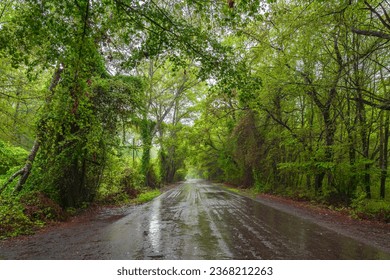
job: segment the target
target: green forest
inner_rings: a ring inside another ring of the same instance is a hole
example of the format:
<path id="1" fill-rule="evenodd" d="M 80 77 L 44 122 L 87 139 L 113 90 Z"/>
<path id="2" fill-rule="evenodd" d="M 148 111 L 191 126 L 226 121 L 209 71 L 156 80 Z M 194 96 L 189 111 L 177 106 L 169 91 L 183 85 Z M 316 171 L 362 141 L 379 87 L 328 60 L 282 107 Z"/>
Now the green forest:
<path id="1" fill-rule="evenodd" d="M 145 201 L 157 195 L 162 187 L 189 178 L 202 178 L 264 193 L 270 193 L 323 204 L 334 209 L 348 209 L 354 217 L 390 221 L 389 153 L 390 115 L 390 1 L 332 0 L 98 0 L 1 0 L 0 5 L 0 236 L 7 237 L 29 233 L 51 221 L 58 221 L 96 204 L 109 205 Z"/>

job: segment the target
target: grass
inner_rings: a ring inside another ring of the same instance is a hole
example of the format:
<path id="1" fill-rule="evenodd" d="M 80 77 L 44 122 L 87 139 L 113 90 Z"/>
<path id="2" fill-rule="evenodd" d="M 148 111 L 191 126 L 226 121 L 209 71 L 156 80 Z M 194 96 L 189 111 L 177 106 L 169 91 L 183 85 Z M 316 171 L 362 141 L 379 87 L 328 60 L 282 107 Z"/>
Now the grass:
<path id="1" fill-rule="evenodd" d="M 226 187 L 227 190 L 234 193 L 240 193 L 240 190 L 236 188 Z"/>
<path id="2" fill-rule="evenodd" d="M 224 185 L 222 185 L 223 188 L 231 192 L 245 196 L 253 198 L 255 198 L 257 193 L 255 190 L 251 188 L 245 189 L 240 188 L 236 187 L 231 187 Z"/>
<path id="3" fill-rule="evenodd" d="M 151 190 L 142 193 L 136 198 L 134 200 L 135 203 L 140 204 L 148 202 L 152 200 L 156 197 L 160 195 L 161 194 L 160 190 Z"/>

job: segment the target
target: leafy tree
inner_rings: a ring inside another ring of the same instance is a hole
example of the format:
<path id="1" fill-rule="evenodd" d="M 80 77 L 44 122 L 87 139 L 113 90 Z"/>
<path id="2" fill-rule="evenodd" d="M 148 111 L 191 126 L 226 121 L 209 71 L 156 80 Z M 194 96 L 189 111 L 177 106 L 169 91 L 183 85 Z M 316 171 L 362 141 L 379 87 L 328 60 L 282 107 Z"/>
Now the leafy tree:
<path id="1" fill-rule="evenodd" d="M 390 129 L 388 101 L 389 27 L 388 5 L 386 1 L 212 1 L 139 1 L 117 0 L 92 1 L 88 0 L 66 1 L 7 0 L 0 3 L 0 135 L 5 147 L 11 144 L 31 149 L 24 166 L 16 171 L 15 162 L 4 164 L 3 171 L 10 179 L 4 181 L 6 186 L 19 176 L 19 181 L 13 187 L 17 193 L 25 187 L 42 189 L 56 198 L 63 206 L 79 206 L 93 200 L 102 182 L 109 189 L 104 177 L 120 176 L 111 182 L 127 184 L 129 175 L 146 185 L 153 186 L 181 179 L 190 165 L 201 176 L 247 187 L 254 186 L 261 190 L 317 199 L 333 203 L 349 203 L 362 192 L 369 198 L 386 198 Z M 136 138 L 143 154 L 135 159 Z M 132 166 L 129 160 L 128 148 L 133 149 Z"/>

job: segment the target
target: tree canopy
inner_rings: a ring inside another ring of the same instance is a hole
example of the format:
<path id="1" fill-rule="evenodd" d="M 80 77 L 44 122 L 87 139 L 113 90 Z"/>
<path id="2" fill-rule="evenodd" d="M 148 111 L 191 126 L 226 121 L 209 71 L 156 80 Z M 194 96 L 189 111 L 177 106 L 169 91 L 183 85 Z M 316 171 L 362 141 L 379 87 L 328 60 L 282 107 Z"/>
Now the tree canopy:
<path id="1" fill-rule="evenodd" d="M 351 205 L 361 202 L 362 198 L 387 200 L 388 196 L 388 166 L 390 126 L 389 61 L 390 18 L 388 1 L 303 1 L 219 0 L 215 1 L 177 0 L 105 0 L 101 1 L 81 0 L 7 0 L 0 3 L 0 171 L 1 193 L 17 195 L 22 192 L 41 191 L 64 207 L 79 207 L 114 192 L 132 194 L 147 186 L 155 188 L 192 176 L 232 183 L 244 187 L 254 187 L 259 191 L 277 193 L 335 204 Z"/>

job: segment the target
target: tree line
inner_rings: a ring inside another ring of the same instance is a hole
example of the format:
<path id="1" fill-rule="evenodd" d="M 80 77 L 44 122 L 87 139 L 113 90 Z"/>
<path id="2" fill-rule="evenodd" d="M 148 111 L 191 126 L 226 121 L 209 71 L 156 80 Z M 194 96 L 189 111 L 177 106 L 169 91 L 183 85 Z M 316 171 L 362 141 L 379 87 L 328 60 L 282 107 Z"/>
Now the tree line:
<path id="1" fill-rule="evenodd" d="M 389 115 L 389 39 L 389 3 L 385 1 L 270 1 L 260 18 L 243 27 L 237 28 L 235 34 L 226 38 L 237 54 L 236 64 L 221 76 L 214 78 L 217 82 L 204 102 L 203 113 L 194 126 L 196 145 L 194 161 L 204 177 L 231 182 L 246 187 L 255 186 L 258 190 L 292 196 L 304 199 L 313 199 L 336 205 L 364 204 L 363 198 L 383 199 L 374 207 L 388 213 L 388 207 L 385 199 L 388 195 Z"/>
<path id="2" fill-rule="evenodd" d="M 106 0 L 102 1 L 81 0 L 71 1 L 49 0 L 5 0 L 0 5 L 0 190 L 2 199 L 10 201 L 29 193 L 39 192 L 59 203 L 62 208 L 77 207 L 102 199 L 132 197 L 147 187 L 155 188 L 192 176 L 227 182 L 261 191 L 317 200 L 335 205 L 371 206 L 388 218 L 388 170 L 390 111 L 388 87 L 389 69 L 390 7 L 388 1 L 302 1 L 219 0 L 215 1 Z"/>

